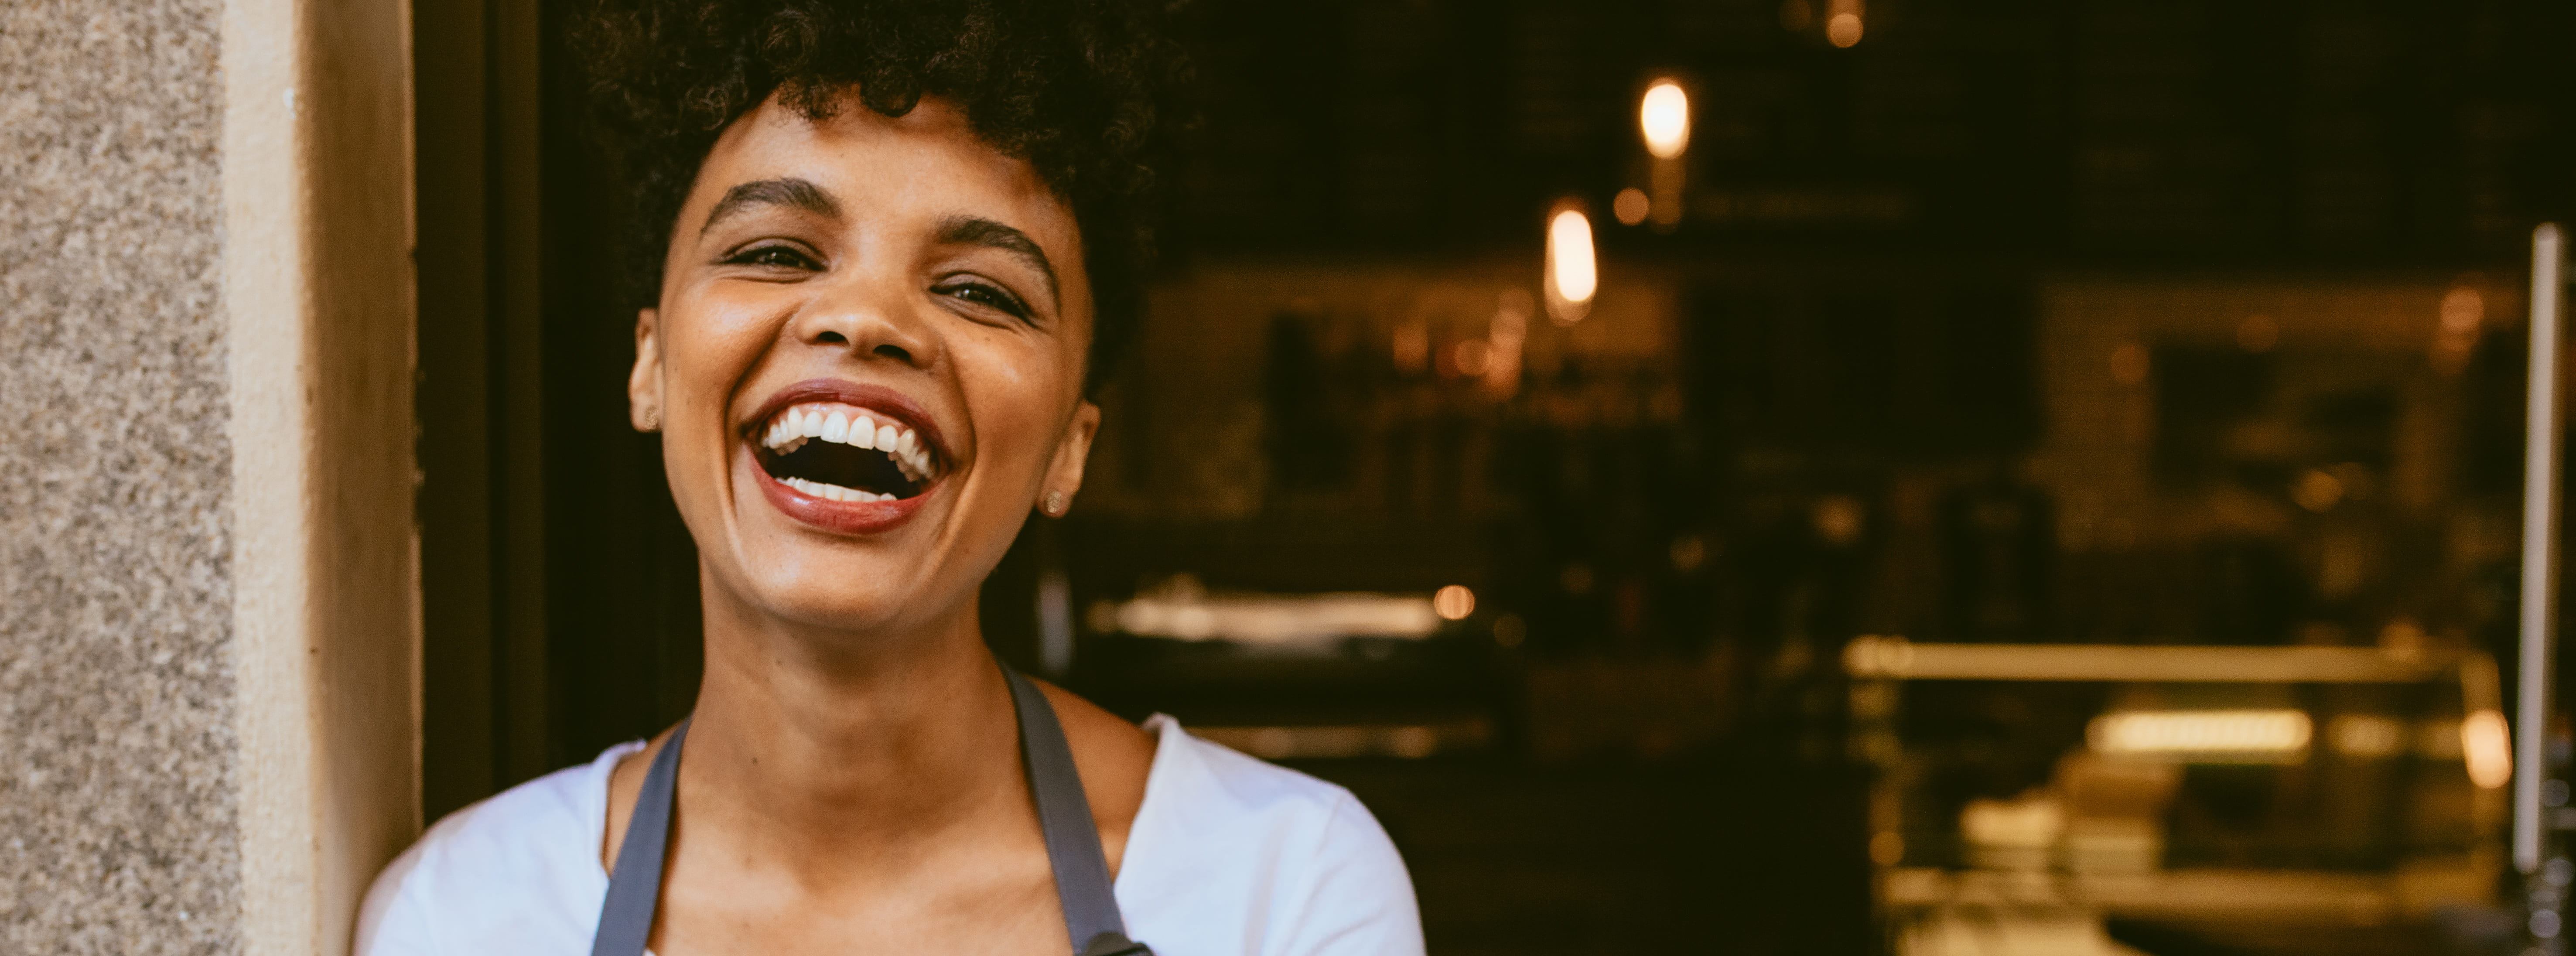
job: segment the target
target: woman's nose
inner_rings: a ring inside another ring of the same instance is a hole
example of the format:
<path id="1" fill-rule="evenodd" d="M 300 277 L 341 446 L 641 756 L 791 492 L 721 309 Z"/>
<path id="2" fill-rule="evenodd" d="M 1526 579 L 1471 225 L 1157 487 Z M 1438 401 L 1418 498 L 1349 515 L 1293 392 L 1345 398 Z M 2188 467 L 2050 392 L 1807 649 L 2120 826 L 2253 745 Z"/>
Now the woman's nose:
<path id="1" fill-rule="evenodd" d="M 794 318 L 788 331 L 794 340 L 805 344 L 846 349 L 853 358 L 889 360 L 916 368 L 930 368 L 938 359 L 938 341 L 920 294 L 901 279 L 887 276 L 853 275 L 829 285 Z"/>

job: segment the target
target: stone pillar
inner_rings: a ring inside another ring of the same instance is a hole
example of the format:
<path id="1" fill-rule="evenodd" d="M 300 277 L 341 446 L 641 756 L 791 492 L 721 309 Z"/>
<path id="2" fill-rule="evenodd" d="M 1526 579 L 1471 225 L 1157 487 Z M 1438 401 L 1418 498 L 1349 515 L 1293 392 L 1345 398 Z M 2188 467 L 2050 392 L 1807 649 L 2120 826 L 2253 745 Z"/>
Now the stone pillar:
<path id="1" fill-rule="evenodd" d="M 19 0 L 0 5 L 0 953 L 341 953 L 366 879 L 417 831 L 418 593 L 413 523 L 408 9 L 397 0 L 131 0 L 116 3 Z"/>

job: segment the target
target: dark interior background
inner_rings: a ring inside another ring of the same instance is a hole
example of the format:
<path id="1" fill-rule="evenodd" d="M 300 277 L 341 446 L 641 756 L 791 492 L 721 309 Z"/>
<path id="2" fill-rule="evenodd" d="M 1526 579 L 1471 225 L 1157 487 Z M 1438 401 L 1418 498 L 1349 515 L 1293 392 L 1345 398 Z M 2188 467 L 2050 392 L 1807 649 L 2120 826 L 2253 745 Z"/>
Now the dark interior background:
<path id="1" fill-rule="evenodd" d="M 1821 659 L 1864 632 L 1951 639 L 2291 643 L 2318 621 L 2367 637 L 2394 605 L 2318 596 L 2289 546 L 2216 537 L 2127 551 L 2071 551 L 2019 464 L 2048 440 L 2047 291 L 2068 275 L 2165 284 L 2516 281 L 2532 224 L 2570 212 L 2569 5 L 2535 0 L 2300 2 L 1871 0 L 1864 40 L 1844 50 L 1822 36 L 1823 1 L 1199 0 L 1182 17 L 1204 74 L 1207 118 L 1171 222 L 1163 304 L 1214 301 L 1244 289 L 1537 282 L 1542 215 L 1563 196 L 1590 205 L 1606 270 L 1654 276 L 1672 291 L 1670 348 L 1534 365 L 1513 401 L 1479 405 L 1466 387 L 1357 345 L 1393 320 L 1283 293 L 1212 319 L 1165 311 L 1110 396 L 1102 478 L 1070 519 L 1032 528 L 987 588 L 991 641 L 1007 658 L 1037 668 L 1036 582 L 1066 574 L 1076 611 L 1186 572 L 1210 587 L 1290 592 L 1474 587 L 1480 611 L 1438 654 L 1379 663 L 1219 667 L 1086 631 L 1066 683 L 1123 712 L 1234 726 L 1481 720 L 1485 743 L 1429 757 L 1313 759 L 1296 765 L 1352 788 L 1381 816 L 1414 867 L 1434 953 L 1871 952 L 1867 765 L 1843 751 L 1845 688 Z M 581 134 L 582 86 L 562 42 L 570 3 L 422 0 L 417 5 L 422 523 L 427 648 L 425 802 L 432 817 L 675 721 L 696 693 L 699 621 L 693 548 L 669 503 L 655 442 L 624 423 L 632 321 L 613 292 L 624 189 Z M 2156 342 L 2153 476 L 2172 495 L 2231 480 L 2277 489 L 2293 478 L 2229 459 L 2221 438 L 2297 379 L 2284 354 Z M 2459 507 L 2507 507 L 2518 485 L 2520 356 L 2502 333 L 2481 340 L 2459 386 Z M 1611 224 L 1612 195 L 1643 178 L 1635 96 L 1657 74 L 1685 76 L 1694 91 L 1690 218 L 1670 234 Z M 1973 691 L 1921 699 L 1926 741 L 2008 724 L 2061 748 L 2099 697 L 2016 697 L 2012 717 Z M 2446 591 L 2406 607 L 2477 642 L 2499 641 L 2501 612 L 2474 609 L 2512 570 L 2443 568 Z M 2351 448 L 2318 453 L 2376 468 L 2397 414 L 2365 389 L 2301 412 Z M 1256 424 L 1230 430 L 1191 418 L 1190 384 L 1216 374 L 1258 383 Z M 2017 791 L 2055 750 L 2015 763 L 2010 744 L 1945 785 L 1961 795 Z M 1194 473 L 1188 464 L 1236 437 L 1249 471 Z M 2031 520 L 2000 537 L 1957 530 L 1998 507 Z M 1193 370 L 1192 342 L 1250 363 Z"/>

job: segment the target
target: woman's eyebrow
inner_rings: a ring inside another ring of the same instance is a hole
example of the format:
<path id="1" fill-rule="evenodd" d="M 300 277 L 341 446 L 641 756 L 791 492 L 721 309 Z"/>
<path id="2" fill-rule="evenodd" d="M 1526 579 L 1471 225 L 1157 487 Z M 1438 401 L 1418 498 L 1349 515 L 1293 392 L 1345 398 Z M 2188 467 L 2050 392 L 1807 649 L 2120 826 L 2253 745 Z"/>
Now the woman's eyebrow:
<path id="1" fill-rule="evenodd" d="M 742 183 L 731 187 L 712 209 L 701 229 L 702 234 L 723 220 L 753 206 L 768 205 L 785 206 L 836 219 L 840 214 L 839 205 L 829 193 L 809 181 L 798 178 L 779 178 Z"/>
<path id="2" fill-rule="evenodd" d="M 1057 276 L 1049 259 L 1038 244 L 1022 231 L 998 221 L 970 215 L 955 215 L 941 220 L 935 237 L 940 244 L 981 245 L 1011 253 L 1036 270 L 1044 277 L 1051 298 L 1060 298 Z"/>

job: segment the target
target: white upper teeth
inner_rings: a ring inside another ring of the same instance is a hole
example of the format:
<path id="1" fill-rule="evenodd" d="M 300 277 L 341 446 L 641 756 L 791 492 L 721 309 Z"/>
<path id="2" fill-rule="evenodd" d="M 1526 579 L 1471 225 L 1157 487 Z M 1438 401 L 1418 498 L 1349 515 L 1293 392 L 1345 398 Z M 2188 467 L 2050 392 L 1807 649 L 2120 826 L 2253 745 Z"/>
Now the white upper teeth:
<path id="1" fill-rule="evenodd" d="M 919 482 L 935 476 L 930 454 L 914 430 L 880 422 L 861 411 L 843 406 L 809 405 L 791 407 L 774 420 L 763 436 L 762 445 L 776 454 L 792 453 L 812 438 L 885 452 L 907 478 Z M 830 497 L 818 488 L 841 492 L 849 496 L 832 500 L 891 500 L 891 496 L 854 497 L 870 493 L 793 479 L 786 482 L 806 493 Z"/>

